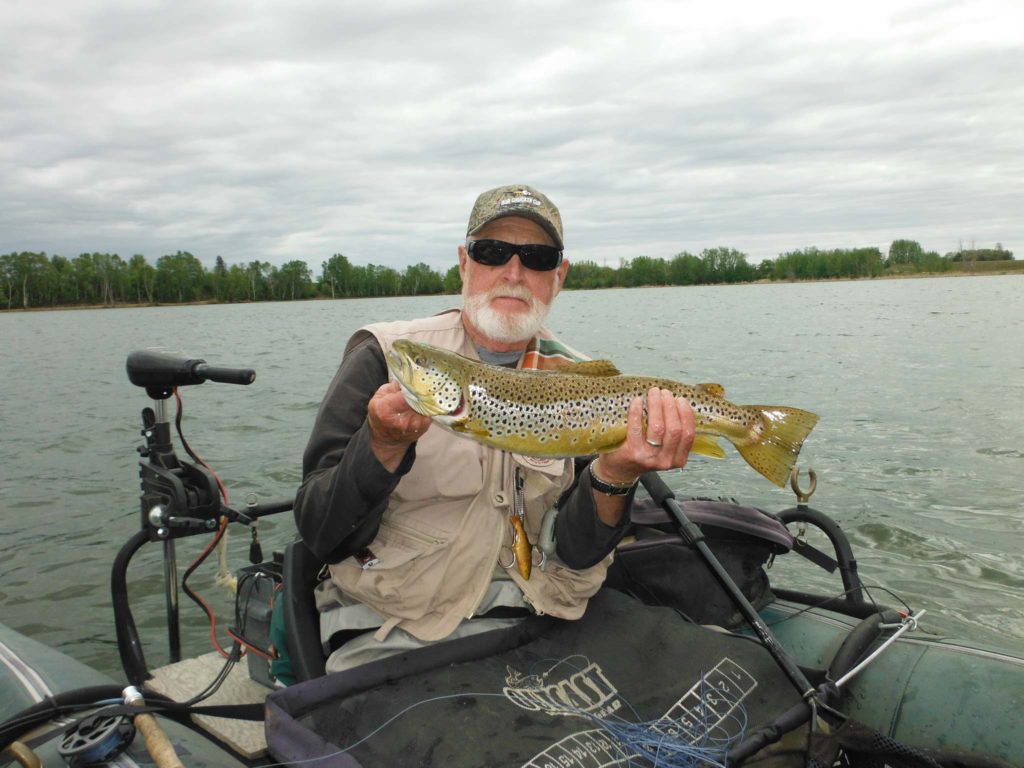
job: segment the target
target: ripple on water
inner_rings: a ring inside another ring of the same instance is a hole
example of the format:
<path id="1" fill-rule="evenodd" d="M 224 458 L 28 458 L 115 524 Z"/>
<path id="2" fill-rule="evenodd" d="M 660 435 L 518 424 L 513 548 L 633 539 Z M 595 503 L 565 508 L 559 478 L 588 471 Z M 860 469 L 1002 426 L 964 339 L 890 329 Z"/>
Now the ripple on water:
<path id="1" fill-rule="evenodd" d="M 684 381 L 718 381 L 736 402 L 777 402 L 815 410 L 823 418 L 805 446 L 800 465 L 816 467 L 820 484 L 811 505 L 833 516 L 849 532 L 864 580 L 896 588 L 914 605 L 936 609 L 927 616 L 947 634 L 993 643 L 1004 638 L 1024 650 L 1023 556 L 1018 553 L 1024 532 L 1024 482 L 1018 468 L 1024 455 L 1024 422 L 1005 403 L 1024 391 L 1024 362 L 1018 342 L 1024 323 L 1019 277 L 772 286 L 564 292 L 552 308 L 551 327 L 594 357 L 610 357 L 625 371 L 661 374 Z M 428 316 L 456 302 L 451 296 L 429 298 L 40 314 L 2 318 L 16 332 L 3 340 L 10 364 L 0 391 L 4 432 L 0 445 L 0 525 L 0 612 L 4 621 L 108 670 L 117 664 L 109 618 L 109 559 L 139 526 L 137 457 L 139 410 L 150 402 L 123 379 L 126 350 L 155 345 L 184 350 L 218 365 L 254 365 L 258 379 L 252 387 L 202 386 L 187 389 L 184 430 L 191 444 L 224 478 L 237 504 L 251 491 L 265 501 L 293 495 L 301 475 L 301 458 L 320 399 L 337 368 L 345 337 L 375 319 Z M 763 482 L 727 445 L 728 461 L 693 459 L 685 472 L 665 477 L 679 495 L 731 496 L 772 511 L 792 507 L 793 495 Z M 133 561 L 128 586 L 145 645 L 158 653 L 166 648 L 162 567 L 157 548 L 145 547 Z M 625 314 L 645 317 L 653 298 L 677 300 L 680 309 L 655 336 L 642 324 L 601 322 L 610 300 Z M 208 651 L 203 618 L 187 600 L 183 605 L 185 650 Z M 296 534 L 290 514 L 260 524 L 265 553 Z M 813 567 L 798 580 L 826 593 L 841 590 L 836 577 Z M 92 585 L 93 591 L 62 602 L 49 583 Z M 245 565 L 248 541 L 242 534 L 229 542 L 231 566 Z M 179 541 L 179 563 L 192 562 L 204 537 Z M 779 556 L 771 581 L 784 585 L 795 560 Z M 955 294 L 958 318 L 927 314 L 949 304 Z M 204 564 L 194 584 L 206 585 Z"/>

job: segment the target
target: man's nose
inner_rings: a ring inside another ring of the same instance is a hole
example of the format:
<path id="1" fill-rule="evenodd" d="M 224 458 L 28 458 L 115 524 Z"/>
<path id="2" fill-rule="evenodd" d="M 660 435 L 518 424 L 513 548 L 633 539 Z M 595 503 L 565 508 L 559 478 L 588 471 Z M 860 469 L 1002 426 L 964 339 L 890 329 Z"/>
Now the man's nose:
<path id="1" fill-rule="evenodd" d="M 504 266 L 503 277 L 510 282 L 523 282 L 526 268 L 521 263 L 518 253 L 515 253 L 512 257 Z"/>

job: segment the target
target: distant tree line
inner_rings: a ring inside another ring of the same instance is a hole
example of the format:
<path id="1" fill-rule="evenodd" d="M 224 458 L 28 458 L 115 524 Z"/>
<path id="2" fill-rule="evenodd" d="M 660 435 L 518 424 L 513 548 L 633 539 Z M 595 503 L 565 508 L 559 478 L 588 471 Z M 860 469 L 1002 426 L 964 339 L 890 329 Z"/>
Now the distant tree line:
<path id="1" fill-rule="evenodd" d="M 354 265 L 343 254 L 335 254 L 321 264 L 321 274 L 315 279 L 307 262 L 297 259 L 278 266 L 258 260 L 228 266 L 219 255 L 210 271 L 193 254 L 181 251 L 159 257 L 153 266 L 139 253 L 126 260 L 115 254 L 84 253 L 72 259 L 43 253 L 20 252 L 0 256 L 0 307 L 19 308 L 79 305 L 166 304 L 202 301 L 234 302 L 458 293 L 462 289 L 457 264 L 441 275 L 422 262 L 399 270 L 378 264 Z M 994 249 L 962 249 L 945 255 L 926 251 L 914 240 L 895 240 L 885 257 L 878 248 L 831 249 L 808 248 L 783 254 L 752 266 L 743 252 L 724 247 L 706 249 L 698 256 L 683 251 L 670 259 L 637 256 L 612 267 L 588 261 L 573 261 L 564 286 L 568 289 L 676 285 L 730 284 L 763 280 L 802 280 L 875 277 L 885 274 L 960 270 L 970 263 L 1013 260 L 1013 254 L 998 243 Z"/>

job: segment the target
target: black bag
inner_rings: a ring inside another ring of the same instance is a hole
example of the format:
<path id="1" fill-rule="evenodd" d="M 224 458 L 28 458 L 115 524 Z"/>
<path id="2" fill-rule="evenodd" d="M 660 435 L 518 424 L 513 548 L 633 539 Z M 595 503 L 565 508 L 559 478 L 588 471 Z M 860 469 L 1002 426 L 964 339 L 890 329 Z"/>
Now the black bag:
<path id="1" fill-rule="evenodd" d="M 647 604 L 672 607 L 696 623 L 733 628 L 743 623 L 743 617 L 701 556 L 680 538 L 671 519 L 651 498 L 635 499 L 631 514 L 631 531 L 618 547 L 606 581 L 607 586 L 632 594 Z M 774 599 L 765 566 L 776 555 L 792 550 L 793 538 L 782 523 L 758 509 L 729 502 L 705 500 L 685 500 L 680 505 L 687 517 L 701 528 L 709 547 L 753 606 L 759 610 Z"/>

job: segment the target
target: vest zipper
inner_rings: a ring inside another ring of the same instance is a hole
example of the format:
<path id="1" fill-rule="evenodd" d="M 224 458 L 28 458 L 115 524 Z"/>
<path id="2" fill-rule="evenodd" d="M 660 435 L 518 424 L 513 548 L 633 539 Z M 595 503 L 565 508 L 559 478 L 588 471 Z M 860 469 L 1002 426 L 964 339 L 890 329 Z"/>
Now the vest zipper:
<path id="1" fill-rule="evenodd" d="M 465 619 L 471 619 L 476 609 L 490 585 L 493 579 L 494 568 L 498 566 L 498 560 L 503 540 L 506 533 L 506 513 L 500 511 L 501 524 L 495 526 L 496 533 L 491 555 L 487 561 L 491 564 L 491 568 L 469 606 L 469 610 L 465 615 Z M 500 479 L 498 492 L 493 491 L 493 482 L 488 490 L 493 501 L 495 493 L 502 493 L 505 486 L 506 462 L 507 453 L 503 450 L 500 454 L 501 463 L 498 475 Z M 494 477 L 489 471 L 487 477 Z"/>

